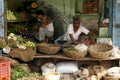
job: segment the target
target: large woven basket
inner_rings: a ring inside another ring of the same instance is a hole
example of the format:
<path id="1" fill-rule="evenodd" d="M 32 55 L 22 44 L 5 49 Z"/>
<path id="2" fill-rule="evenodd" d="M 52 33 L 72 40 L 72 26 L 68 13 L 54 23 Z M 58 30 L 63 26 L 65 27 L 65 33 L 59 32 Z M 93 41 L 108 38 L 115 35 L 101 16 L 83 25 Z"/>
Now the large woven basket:
<path id="1" fill-rule="evenodd" d="M 38 51 L 46 54 L 55 54 L 59 51 L 61 47 L 58 45 L 45 43 L 39 43 L 37 46 Z"/>
<path id="2" fill-rule="evenodd" d="M 83 58 L 87 55 L 87 50 L 85 51 L 77 52 L 79 51 L 74 51 L 68 50 L 71 48 L 64 48 L 63 50 L 64 54 L 74 59 L 78 59 Z"/>
<path id="3" fill-rule="evenodd" d="M 103 58 L 108 58 L 111 54 L 113 51 L 113 46 L 106 44 L 92 44 L 94 45 L 90 45 L 88 48 L 88 51 L 91 57 L 96 58 L 105 59 Z"/>

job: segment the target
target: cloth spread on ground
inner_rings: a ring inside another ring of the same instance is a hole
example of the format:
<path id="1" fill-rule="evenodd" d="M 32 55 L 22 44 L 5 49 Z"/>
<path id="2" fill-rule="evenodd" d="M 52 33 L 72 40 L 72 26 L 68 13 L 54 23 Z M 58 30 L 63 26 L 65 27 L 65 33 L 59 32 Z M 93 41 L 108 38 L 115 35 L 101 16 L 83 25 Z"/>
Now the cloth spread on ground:
<path id="1" fill-rule="evenodd" d="M 33 60 L 34 55 L 36 54 L 34 50 L 32 48 L 28 48 L 24 50 L 22 50 L 18 48 L 12 48 L 9 54 L 12 58 L 18 58 L 23 61 L 26 62 L 30 62 L 28 61 Z"/>

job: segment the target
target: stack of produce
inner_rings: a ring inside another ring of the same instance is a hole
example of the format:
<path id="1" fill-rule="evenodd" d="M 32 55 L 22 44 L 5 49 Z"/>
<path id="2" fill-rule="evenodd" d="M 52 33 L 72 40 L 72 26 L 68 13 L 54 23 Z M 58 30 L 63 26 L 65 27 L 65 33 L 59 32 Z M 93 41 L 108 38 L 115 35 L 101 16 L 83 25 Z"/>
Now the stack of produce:
<path id="1" fill-rule="evenodd" d="M 104 80 L 119 80 L 120 78 L 120 68 L 118 67 L 113 67 L 111 68 L 106 71 L 106 75 L 104 76 Z"/>
<path id="2" fill-rule="evenodd" d="M 30 72 L 23 67 L 22 66 L 18 66 L 16 67 L 11 69 L 11 80 L 32 80 L 30 79 L 34 80 L 32 79 L 37 80 L 41 79 L 44 80 L 44 78 L 42 78 L 40 74 L 35 72 L 34 73 Z"/>
<path id="3" fill-rule="evenodd" d="M 7 20 L 17 20 L 18 18 L 18 13 L 16 12 L 10 11 L 12 10 L 7 10 Z"/>
<path id="4" fill-rule="evenodd" d="M 6 50 L 10 49 L 9 53 L 7 50 L 7 53 L 10 57 L 14 58 L 18 58 L 23 61 L 26 62 L 31 61 L 29 60 L 33 60 L 33 58 L 36 53 L 36 44 L 34 42 L 30 41 L 28 41 L 22 37 L 14 34 L 12 33 L 11 32 L 8 36 L 8 42 L 7 47 L 3 50 Z"/>
<path id="5" fill-rule="evenodd" d="M 30 41 L 28 41 L 21 36 L 15 35 L 14 33 L 10 33 L 8 36 L 8 46 L 13 47 L 17 47 L 21 49 L 31 48 L 35 48 L 36 46 L 36 44 L 34 42 Z"/>
<path id="6" fill-rule="evenodd" d="M 27 47 L 33 48 L 37 46 L 36 45 L 34 42 L 30 41 L 27 41 L 21 44 Z"/>

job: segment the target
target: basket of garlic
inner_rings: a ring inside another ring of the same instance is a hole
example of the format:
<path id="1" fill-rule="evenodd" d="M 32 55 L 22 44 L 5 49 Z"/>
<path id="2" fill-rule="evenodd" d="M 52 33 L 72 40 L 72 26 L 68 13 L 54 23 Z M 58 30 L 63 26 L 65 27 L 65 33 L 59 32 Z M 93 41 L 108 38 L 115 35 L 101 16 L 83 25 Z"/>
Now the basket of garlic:
<path id="1" fill-rule="evenodd" d="M 64 48 L 63 50 L 64 54 L 72 58 L 77 59 L 83 58 L 87 55 L 87 51 L 88 47 L 84 44 L 79 44 L 68 48 Z"/>

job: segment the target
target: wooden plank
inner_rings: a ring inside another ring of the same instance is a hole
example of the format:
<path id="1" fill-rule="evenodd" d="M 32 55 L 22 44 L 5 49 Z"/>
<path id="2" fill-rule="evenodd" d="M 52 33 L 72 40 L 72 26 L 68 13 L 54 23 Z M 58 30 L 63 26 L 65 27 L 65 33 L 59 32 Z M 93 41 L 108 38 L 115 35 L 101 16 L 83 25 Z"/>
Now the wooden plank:
<path id="1" fill-rule="evenodd" d="M 58 53 L 54 55 L 48 55 L 40 53 L 38 53 L 33 57 L 36 58 L 52 58 L 56 59 L 54 58 L 59 59 L 72 60 L 94 60 L 92 61 L 96 60 L 94 61 L 98 60 L 96 61 L 109 60 L 119 60 L 120 58 L 111 58 L 111 57 L 104 59 L 98 59 L 92 58 L 89 56 L 84 58 L 76 59 L 71 58 L 62 53 Z"/>

